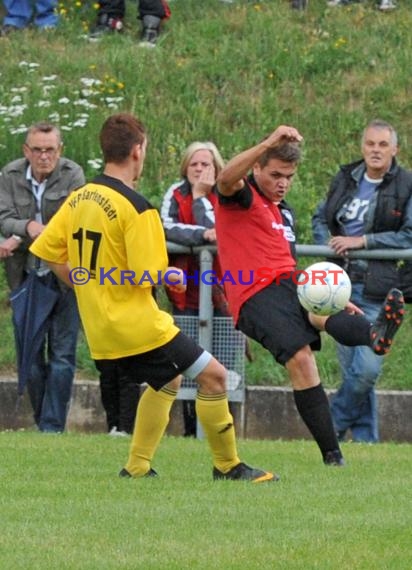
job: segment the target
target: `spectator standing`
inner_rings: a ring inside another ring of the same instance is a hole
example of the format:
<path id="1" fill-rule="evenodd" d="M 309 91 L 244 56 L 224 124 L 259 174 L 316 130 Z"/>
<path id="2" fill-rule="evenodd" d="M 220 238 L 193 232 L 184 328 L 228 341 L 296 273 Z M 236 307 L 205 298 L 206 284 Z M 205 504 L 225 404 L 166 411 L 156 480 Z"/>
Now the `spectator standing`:
<path id="1" fill-rule="evenodd" d="M 43 30 L 56 28 L 59 20 L 57 12 L 57 0 L 45 0 L 32 2 L 32 0 L 3 0 L 3 4 L 6 12 L 0 31 L 0 35 L 6 35 L 11 32 L 21 30 L 28 27 L 32 22 L 36 28 Z"/>
<path id="2" fill-rule="evenodd" d="M 326 200 L 321 204 L 313 218 L 313 229 L 316 242 L 330 245 L 341 258 L 340 263 L 348 273 L 352 282 L 352 301 L 363 310 L 366 317 L 373 322 L 379 312 L 381 303 L 390 287 L 403 286 L 397 261 L 347 259 L 346 255 L 349 250 L 363 249 L 412 248 L 412 173 L 399 166 L 396 160 L 398 149 L 397 134 L 393 126 L 383 120 L 374 120 L 366 126 L 362 137 L 361 148 L 362 158 L 356 162 L 342 166 L 332 181 Z M 338 355 L 342 377 L 342 383 L 332 401 L 331 407 L 334 424 L 340 440 L 344 440 L 347 430 L 351 431 L 353 441 L 374 443 L 379 440 L 377 397 L 375 387 L 382 368 L 383 358 L 366 346 L 351 347 L 338 345 Z"/>
<path id="3" fill-rule="evenodd" d="M 37 355 L 28 382 L 28 391 L 33 409 L 35 422 L 41 432 L 62 432 L 65 427 L 75 369 L 75 357 L 79 320 L 75 297 L 72 290 L 58 281 L 48 268 L 29 252 L 29 246 L 43 231 L 71 191 L 84 183 L 84 176 L 81 166 L 61 156 L 62 146 L 61 134 L 57 127 L 47 122 L 41 122 L 29 127 L 23 147 L 24 157 L 11 162 L 2 169 L 0 179 L 0 231 L 6 239 L 0 246 L 0 256 L 5 258 L 7 280 L 11 291 L 22 284 L 30 271 L 36 270 L 38 280 L 47 284 L 58 293 L 57 303 L 48 320 L 47 343 Z M 36 308 L 41 312 L 41 307 Z"/>
<path id="4" fill-rule="evenodd" d="M 170 17 L 171 14 L 169 6 L 166 0 L 138 0 L 138 19 L 141 20 L 141 44 L 152 48 L 156 45 L 161 29 L 161 24 Z M 124 21 L 126 9 L 126 4 L 125 0 L 100 0 L 98 10 L 96 24 L 89 36 L 91 40 L 96 40 L 106 33 L 122 32 L 124 28 Z"/>
<path id="5" fill-rule="evenodd" d="M 178 290 L 184 288 L 182 271 L 168 272 L 166 243 L 159 214 L 143 196 L 134 190 L 134 185 L 141 175 L 146 154 L 147 136 L 143 124 L 133 115 L 122 113 L 108 117 L 101 130 L 100 141 L 105 163 L 104 173 L 78 190 L 65 203 L 47 228 L 32 246 L 33 252 L 46 260 L 57 275 L 68 284 L 76 283 L 76 273 L 69 268 L 82 268 L 82 285 L 75 287 L 80 313 L 92 356 L 100 370 L 108 360 L 115 360 L 128 377 L 132 375 L 148 385 L 140 400 L 127 465 L 119 472 L 121 477 L 143 477 L 157 475 L 152 466 L 152 460 L 169 420 L 170 409 L 176 397 L 182 375 L 198 380 L 199 386 L 196 404 L 198 417 L 209 444 L 213 460 L 213 478 L 218 479 L 240 479 L 258 482 L 277 480 L 275 475 L 246 465 L 238 459 L 233 419 L 229 411 L 225 386 L 226 370 L 221 364 L 175 326 L 172 316 L 159 308 L 153 296 L 153 284 L 165 284 Z M 85 284 L 83 276 L 91 276 Z"/>
<path id="6" fill-rule="evenodd" d="M 238 328 L 270 351 L 277 361 L 287 369 L 292 385 L 297 410 L 317 443 L 325 465 L 342 466 L 344 462 L 333 424 L 327 397 L 321 384 L 313 351 L 320 348 L 319 330 L 325 330 L 343 344 L 372 346 L 379 353 L 389 348 L 393 337 L 402 320 L 403 302 L 401 291 L 393 290 L 382 307 L 378 317 L 373 325 L 359 314 L 360 310 L 350 303 L 346 311 L 327 317 L 316 316 L 303 310 L 297 299 L 294 248 L 295 239 L 293 213 L 284 201 L 296 171 L 300 156 L 299 142 L 303 139 L 294 127 L 280 126 L 264 140 L 239 154 L 229 161 L 218 176 L 219 201 L 216 208 L 216 225 L 218 249 L 223 271 L 231 273 L 233 281 L 226 281 L 225 286 L 231 310 Z"/>

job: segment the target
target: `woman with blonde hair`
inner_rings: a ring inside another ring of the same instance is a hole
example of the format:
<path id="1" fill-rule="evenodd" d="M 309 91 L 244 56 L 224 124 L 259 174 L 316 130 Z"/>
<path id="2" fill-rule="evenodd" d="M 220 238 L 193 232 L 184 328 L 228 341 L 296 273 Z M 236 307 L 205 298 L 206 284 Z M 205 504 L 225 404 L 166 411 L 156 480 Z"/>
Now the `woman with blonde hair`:
<path id="1" fill-rule="evenodd" d="M 196 246 L 216 243 L 214 207 L 217 201 L 216 177 L 223 167 L 224 162 L 214 142 L 203 142 L 195 141 L 188 146 L 183 154 L 180 167 L 181 180 L 172 184 L 165 194 L 161 209 L 161 215 L 167 241 L 187 246 Z M 187 279 L 187 290 L 182 294 L 167 289 L 167 294 L 171 302 L 174 315 L 198 316 L 199 312 L 199 279 Z M 198 255 L 179 254 L 170 256 L 170 263 L 184 270 L 187 276 L 200 275 Z M 212 297 L 215 316 L 230 316 L 222 285 L 212 285 Z M 183 411 L 186 436 L 196 436 L 196 416 L 193 401 L 183 401 Z M 217 276 L 221 275 L 219 259 L 215 256 L 213 268 Z"/>

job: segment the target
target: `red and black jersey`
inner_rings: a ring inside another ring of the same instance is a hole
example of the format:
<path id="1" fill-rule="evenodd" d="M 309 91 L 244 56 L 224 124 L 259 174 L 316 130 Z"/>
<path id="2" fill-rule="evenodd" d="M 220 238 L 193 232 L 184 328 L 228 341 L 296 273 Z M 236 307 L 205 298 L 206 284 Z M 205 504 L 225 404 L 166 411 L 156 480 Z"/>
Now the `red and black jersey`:
<path id="1" fill-rule="evenodd" d="M 289 207 L 283 202 L 276 204 L 267 199 L 259 190 L 253 177 L 249 176 L 245 181 L 245 186 L 233 196 L 227 197 L 220 195 L 215 211 L 218 250 L 223 274 L 222 278 L 231 311 L 236 323 L 243 303 L 253 295 L 273 282 L 277 276 L 294 271 L 296 264 L 294 256 L 294 245 L 295 239 L 293 214 Z"/>

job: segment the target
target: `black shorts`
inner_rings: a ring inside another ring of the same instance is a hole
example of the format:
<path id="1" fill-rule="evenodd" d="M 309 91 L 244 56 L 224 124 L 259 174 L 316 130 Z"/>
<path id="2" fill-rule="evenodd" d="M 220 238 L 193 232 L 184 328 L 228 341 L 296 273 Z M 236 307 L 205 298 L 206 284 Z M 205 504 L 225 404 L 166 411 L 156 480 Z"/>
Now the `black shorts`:
<path id="1" fill-rule="evenodd" d="M 119 379 L 123 378 L 129 382 L 132 378 L 137 384 L 148 383 L 153 389 L 158 390 L 177 376 L 184 373 L 185 377 L 194 379 L 205 367 L 213 356 L 203 349 L 192 339 L 180 331 L 171 341 L 160 347 L 142 354 L 116 359 L 119 372 Z M 100 371 L 104 370 L 107 360 L 95 360 L 96 366 Z"/>
<path id="2" fill-rule="evenodd" d="M 281 279 L 279 283 L 273 282 L 262 290 L 255 294 L 242 305 L 237 326 L 242 332 L 259 343 L 270 352 L 280 364 L 284 365 L 304 346 L 309 345 L 314 350 L 320 350 L 321 345 L 319 332 L 309 322 L 307 313 L 301 306 L 298 299 L 296 289 L 297 285 L 290 279 Z"/>

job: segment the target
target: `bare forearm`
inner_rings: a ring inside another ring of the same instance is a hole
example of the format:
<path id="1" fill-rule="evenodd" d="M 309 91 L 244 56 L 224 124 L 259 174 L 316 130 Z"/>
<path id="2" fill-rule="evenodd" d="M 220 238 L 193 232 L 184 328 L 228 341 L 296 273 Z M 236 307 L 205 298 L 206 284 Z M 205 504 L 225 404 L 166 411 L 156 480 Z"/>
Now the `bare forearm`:
<path id="1" fill-rule="evenodd" d="M 259 144 L 242 152 L 230 160 L 222 170 L 218 176 L 217 181 L 219 192 L 224 195 L 230 195 L 244 186 L 242 180 L 246 176 L 256 162 L 265 151 L 267 146 L 260 142 Z"/>
<path id="2" fill-rule="evenodd" d="M 274 130 L 270 135 L 261 142 L 231 159 L 219 175 L 217 180 L 220 193 L 229 196 L 233 194 L 238 190 L 243 187 L 243 178 L 264 153 L 270 148 L 274 148 L 285 142 L 300 142 L 304 139 L 294 127 L 282 125 Z"/>

